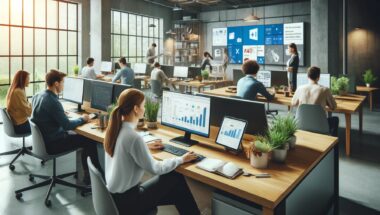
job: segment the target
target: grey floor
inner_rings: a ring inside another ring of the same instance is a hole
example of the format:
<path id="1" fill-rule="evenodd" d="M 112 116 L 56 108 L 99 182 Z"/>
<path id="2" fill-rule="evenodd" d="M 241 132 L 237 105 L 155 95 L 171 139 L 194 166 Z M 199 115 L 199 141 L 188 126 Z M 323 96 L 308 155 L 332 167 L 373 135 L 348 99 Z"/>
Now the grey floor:
<path id="1" fill-rule="evenodd" d="M 380 108 L 375 108 L 374 112 L 370 112 L 365 107 L 364 114 L 364 133 L 359 136 L 358 129 L 358 116 L 353 114 L 352 121 L 352 156 L 346 157 L 344 151 L 344 143 L 345 139 L 344 126 L 344 115 L 338 115 L 340 119 L 340 128 L 339 132 L 340 148 L 340 214 L 348 215 L 355 214 L 380 214 L 380 112 Z M 46 208 L 43 203 L 47 187 L 34 190 L 29 192 L 25 192 L 23 196 L 23 201 L 17 201 L 14 196 L 14 191 L 23 187 L 31 185 L 27 176 L 30 172 L 45 174 L 50 174 L 53 168 L 50 161 L 45 166 L 41 166 L 38 160 L 25 156 L 18 160 L 15 164 L 16 170 L 12 173 L 8 168 L 8 164 L 13 156 L 2 156 L 0 159 L 0 214 L 95 214 L 92 204 L 91 196 L 83 197 L 73 189 L 67 189 L 58 185 L 54 188 L 51 196 L 52 204 L 52 208 Z M 212 189 L 194 181 L 188 181 L 203 215 L 211 214 L 210 204 L 211 206 L 210 195 Z M 2 125 L 0 125 L 0 152 L 11 150 L 17 147 L 21 142 L 20 140 L 8 138 L 3 132 Z M 61 173 L 71 171 L 75 168 L 75 154 L 70 154 L 58 160 L 58 172 Z M 175 208 L 168 206 L 159 208 L 159 215 L 171 215 L 178 214 Z M 280 109 L 282 114 L 287 113 L 284 107 L 271 105 L 271 109 Z M 30 144 L 31 140 L 29 137 L 26 142 Z"/>

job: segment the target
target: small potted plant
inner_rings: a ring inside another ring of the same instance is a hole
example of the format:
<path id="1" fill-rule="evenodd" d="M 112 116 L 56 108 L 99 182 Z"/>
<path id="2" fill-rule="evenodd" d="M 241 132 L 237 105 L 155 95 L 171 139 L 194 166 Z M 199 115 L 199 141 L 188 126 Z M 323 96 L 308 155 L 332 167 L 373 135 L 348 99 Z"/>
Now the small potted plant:
<path id="1" fill-rule="evenodd" d="M 331 79 L 331 88 L 332 92 L 334 95 L 338 95 L 342 96 L 347 94 L 348 90 L 349 83 L 349 79 L 347 77 L 343 76 L 339 78 L 333 77 Z"/>
<path id="2" fill-rule="evenodd" d="M 287 135 L 289 139 L 289 145 L 290 149 L 291 149 L 295 148 L 296 142 L 296 136 L 294 135 L 297 130 L 298 129 L 296 120 L 295 120 L 294 116 L 293 116 L 289 114 L 285 117 L 284 117 L 282 122 L 283 124 L 284 131 Z"/>
<path id="3" fill-rule="evenodd" d="M 377 79 L 377 77 L 375 77 L 371 69 L 368 69 L 368 71 L 367 69 L 363 75 L 363 78 L 365 83 L 367 87 L 370 87 Z"/>
<path id="4" fill-rule="evenodd" d="M 255 141 L 251 143 L 250 152 L 250 163 L 252 167 L 257 168 L 267 168 L 268 164 L 269 156 L 269 154 L 272 150 L 273 149 L 267 138 L 263 136 L 258 136 L 256 141 Z"/>
<path id="5" fill-rule="evenodd" d="M 79 72 L 79 68 L 80 69 L 78 65 L 75 65 L 73 68 L 74 75 L 77 76 L 78 76 Z"/>
<path id="6" fill-rule="evenodd" d="M 288 143 L 289 139 L 286 133 L 274 130 L 269 130 L 268 134 L 269 142 L 273 149 L 272 156 L 273 160 L 277 162 L 283 162 L 286 160 L 287 154 L 289 147 Z"/>
<path id="7" fill-rule="evenodd" d="M 151 97 L 147 97 L 146 99 L 145 106 L 145 116 L 147 123 L 147 127 L 151 129 L 156 129 L 157 127 L 157 117 L 160 105 L 158 100 L 155 99 Z"/>
<path id="8" fill-rule="evenodd" d="M 207 70 L 202 70 L 201 73 L 203 81 L 208 80 L 209 76 L 209 71 Z"/>

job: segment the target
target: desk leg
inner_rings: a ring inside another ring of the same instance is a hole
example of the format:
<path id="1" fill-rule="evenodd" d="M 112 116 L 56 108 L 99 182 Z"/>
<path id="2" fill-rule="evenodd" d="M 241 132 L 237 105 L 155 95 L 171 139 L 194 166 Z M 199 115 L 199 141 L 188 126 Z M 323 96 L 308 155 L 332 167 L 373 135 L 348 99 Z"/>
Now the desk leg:
<path id="1" fill-rule="evenodd" d="M 370 106 L 370 110 L 372 113 L 373 105 L 373 94 L 371 90 L 369 93 Z"/>
<path id="2" fill-rule="evenodd" d="M 362 104 L 359 108 L 358 112 L 359 114 L 359 133 L 362 134 L 363 132 L 363 106 Z"/>
<path id="3" fill-rule="evenodd" d="M 262 215 L 274 215 L 274 210 L 269 208 L 263 207 L 263 211 Z"/>
<path id="4" fill-rule="evenodd" d="M 346 155 L 349 156 L 350 156 L 350 144 L 351 140 L 350 138 L 351 128 L 351 114 L 349 113 L 345 113 L 346 127 Z"/>

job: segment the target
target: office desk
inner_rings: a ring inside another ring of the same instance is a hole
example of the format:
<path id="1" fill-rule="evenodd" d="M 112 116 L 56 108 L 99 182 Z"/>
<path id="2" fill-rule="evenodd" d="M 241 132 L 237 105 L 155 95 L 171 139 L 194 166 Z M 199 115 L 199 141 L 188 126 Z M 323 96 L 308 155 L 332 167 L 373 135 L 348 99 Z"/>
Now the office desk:
<path id="1" fill-rule="evenodd" d="M 140 80 L 144 82 L 144 87 L 145 89 L 148 88 L 148 83 L 150 79 L 150 76 L 142 75 L 136 75 L 135 78 L 136 80 Z"/>
<path id="2" fill-rule="evenodd" d="M 377 90 L 379 90 L 379 88 L 371 87 L 361 86 L 357 86 L 356 89 L 357 92 L 362 92 L 367 93 L 369 94 L 370 110 L 371 112 L 373 109 L 373 92 Z"/>
<path id="3" fill-rule="evenodd" d="M 338 113 L 344 113 L 345 117 L 346 131 L 346 155 L 348 156 L 350 155 L 351 135 L 351 115 L 357 111 L 359 115 L 359 130 L 360 134 L 362 133 L 363 121 L 363 113 L 362 106 L 365 99 L 365 96 L 349 94 L 345 96 L 334 96 L 337 103 L 337 108 L 334 110 L 329 110 L 327 111 Z M 205 94 L 228 97 L 236 96 L 236 93 L 226 92 L 227 87 L 223 87 L 225 88 L 220 88 L 206 91 L 202 92 Z M 290 110 L 292 97 L 288 97 L 284 96 L 285 95 L 281 93 L 277 94 L 274 100 L 269 103 L 271 103 L 283 105 L 287 106 Z M 264 96 L 257 95 L 257 100 L 263 102 L 267 102 Z"/>
<path id="4" fill-rule="evenodd" d="M 173 81 L 172 83 L 179 86 L 189 87 L 189 91 L 192 92 L 192 88 L 196 88 L 199 93 L 200 91 L 206 87 L 210 87 L 215 88 L 227 86 L 232 84 L 232 81 L 222 80 L 216 80 L 201 82 L 197 80 L 193 80 L 191 81 Z"/>
<path id="5" fill-rule="evenodd" d="M 251 167 L 245 154 L 235 155 L 225 152 L 221 146 L 215 144 L 214 142 L 218 128 L 212 126 L 211 131 L 210 138 L 206 138 L 195 135 L 192 136 L 201 143 L 190 148 L 194 152 L 210 157 L 233 162 L 252 174 L 265 172 L 271 174 L 271 178 L 262 179 L 240 176 L 234 180 L 231 180 L 215 174 L 196 168 L 196 165 L 191 163 L 183 165 L 177 168 L 176 171 L 190 178 L 248 201 L 257 204 L 264 215 L 285 214 L 304 214 L 315 207 L 316 213 L 325 214 L 332 206 L 336 215 L 338 211 L 338 185 L 339 181 L 338 168 L 338 151 L 337 138 L 304 131 L 297 131 L 295 135 L 297 136 L 297 147 L 293 150 L 289 151 L 286 163 L 282 164 L 270 162 L 268 169 L 261 170 Z M 105 136 L 105 130 L 93 129 L 94 121 L 74 129 L 77 133 L 86 137 L 102 143 Z M 185 147 L 169 142 L 170 139 L 184 134 L 181 131 L 160 125 L 158 129 L 148 131 L 152 134 L 160 138 L 166 143 L 175 145 L 182 148 L 189 149 Z M 155 150 L 151 154 L 158 160 L 173 157 L 174 155 L 159 150 Z M 254 138 L 247 134 L 243 143 L 245 150 L 250 146 L 248 140 Z M 77 164 L 77 168 L 80 168 L 81 164 Z"/>

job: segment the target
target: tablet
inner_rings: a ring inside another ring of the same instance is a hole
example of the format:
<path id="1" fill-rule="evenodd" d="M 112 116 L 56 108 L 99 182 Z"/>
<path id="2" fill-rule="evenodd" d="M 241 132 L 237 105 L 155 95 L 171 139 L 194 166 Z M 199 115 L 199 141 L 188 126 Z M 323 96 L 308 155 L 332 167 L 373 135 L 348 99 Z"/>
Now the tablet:
<path id="1" fill-rule="evenodd" d="M 235 118 L 227 116 L 225 116 L 222 123 L 221 127 L 220 127 L 218 135 L 216 139 L 216 143 L 225 147 L 233 150 L 238 151 L 240 148 L 241 141 L 244 135 L 246 127 L 248 122 L 245 120 Z"/>

